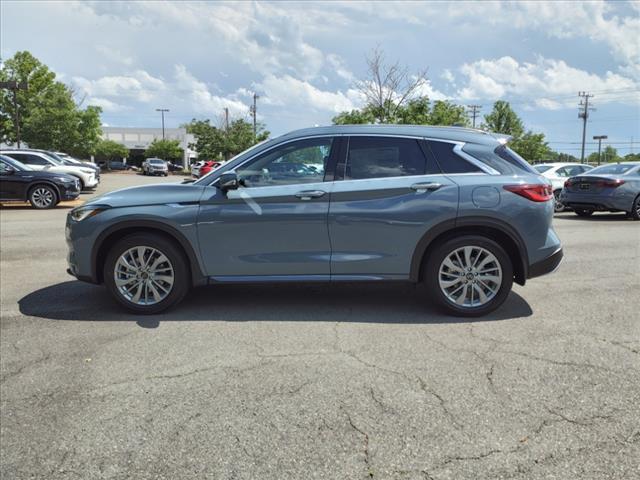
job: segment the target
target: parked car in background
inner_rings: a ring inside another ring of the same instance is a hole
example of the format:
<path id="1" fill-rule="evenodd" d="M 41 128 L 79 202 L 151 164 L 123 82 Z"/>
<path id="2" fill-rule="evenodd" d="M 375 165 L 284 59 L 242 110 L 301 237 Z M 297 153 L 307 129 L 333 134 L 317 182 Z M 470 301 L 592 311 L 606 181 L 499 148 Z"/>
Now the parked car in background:
<path id="1" fill-rule="evenodd" d="M 201 177 L 206 175 L 213 170 L 221 166 L 223 164 L 220 162 L 210 161 L 206 161 L 200 168 L 198 172 L 198 177 Z"/>
<path id="2" fill-rule="evenodd" d="M 547 163 L 534 165 L 534 169 L 538 171 L 543 176 L 550 180 L 553 188 L 554 196 L 554 206 L 555 212 L 561 212 L 567 208 L 560 200 L 560 194 L 564 186 L 565 181 L 569 178 L 586 172 L 594 168 L 588 164 L 555 162 L 556 163 Z"/>
<path id="3" fill-rule="evenodd" d="M 80 192 L 79 180 L 75 177 L 65 174 L 34 170 L 10 157 L 0 155 L 0 201 L 29 201 L 32 207 L 39 209 L 53 208 L 61 201 L 76 199 Z"/>
<path id="4" fill-rule="evenodd" d="M 66 165 L 43 151 L 22 149 L 2 149 L 0 154 L 13 158 L 28 166 L 33 170 L 42 170 L 54 173 L 63 173 L 71 175 L 78 178 L 81 190 L 95 188 L 99 182 L 99 178 L 93 168 L 89 168 L 82 166 Z"/>
<path id="5" fill-rule="evenodd" d="M 614 212 L 625 211 L 633 220 L 640 220 L 640 162 L 623 162 L 614 164 L 608 164 L 597 167 L 584 174 L 569 178 L 565 183 L 560 197 L 562 202 L 573 209 L 577 215 L 584 217 L 590 216 L 596 211 L 605 211 Z"/>
<path id="6" fill-rule="evenodd" d="M 60 161 L 66 165 L 73 166 L 80 166 L 94 169 L 98 178 L 100 174 L 100 167 L 92 162 L 84 161 L 74 158 L 67 154 L 59 152 L 53 152 L 47 151 L 46 153 Z"/>
<path id="7" fill-rule="evenodd" d="M 562 259 L 562 246 L 553 228 L 553 195 L 551 187 L 528 163 L 505 145 L 507 137 L 470 129 L 447 127 L 369 125 L 301 129 L 250 148 L 201 179 L 187 183 L 148 185 L 110 193 L 71 211 L 67 218 L 68 272 L 81 280 L 104 284 L 118 303 L 136 313 L 155 314 L 177 304 L 192 286 L 214 283 L 264 282 L 346 282 L 406 281 L 426 284 L 426 291 L 445 312 L 458 316 L 480 316 L 497 309 L 506 299 L 514 281 L 524 286 L 526 280 L 554 271 Z M 305 164 L 324 158 L 322 173 L 287 167 L 292 164 Z"/>
<path id="8" fill-rule="evenodd" d="M 142 168 L 143 175 L 159 175 L 168 176 L 168 168 L 167 164 L 164 160 L 156 158 L 147 158 L 143 163 L 141 168 Z"/>
<path id="9" fill-rule="evenodd" d="M 167 162 L 167 165 L 170 172 L 178 171 L 182 171 L 183 170 L 183 166 L 180 164 L 173 163 L 171 162 Z"/>
<path id="10" fill-rule="evenodd" d="M 200 168 L 204 165 L 206 161 L 204 160 L 199 160 L 191 165 L 191 173 L 193 177 L 199 178 L 200 174 Z"/>
<path id="11" fill-rule="evenodd" d="M 125 170 L 129 170 L 133 168 L 129 165 L 121 161 L 113 161 L 109 162 L 103 161 L 99 163 L 100 167 L 104 170 L 108 169 L 112 170 L 116 170 L 120 171 Z"/>

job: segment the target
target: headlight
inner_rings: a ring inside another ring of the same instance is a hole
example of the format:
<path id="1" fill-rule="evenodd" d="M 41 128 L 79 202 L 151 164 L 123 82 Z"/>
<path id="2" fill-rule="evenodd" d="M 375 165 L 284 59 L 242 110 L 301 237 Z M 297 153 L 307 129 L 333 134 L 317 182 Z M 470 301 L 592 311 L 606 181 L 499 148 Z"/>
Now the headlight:
<path id="1" fill-rule="evenodd" d="M 70 213 L 71 218 L 75 221 L 79 222 L 87 218 L 94 216 L 110 207 L 103 205 L 90 205 L 88 206 L 84 206 L 73 209 Z"/>
<path id="2" fill-rule="evenodd" d="M 92 169 L 81 168 L 80 171 L 83 171 L 81 172 L 89 174 L 94 173 L 94 170 Z"/>
<path id="3" fill-rule="evenodd" d="M 53 179 L 62 183 L 69 184 L 75 183 L 74 182 L 76 181 L 72 178 L 66 177 L 56 177 Z"/>

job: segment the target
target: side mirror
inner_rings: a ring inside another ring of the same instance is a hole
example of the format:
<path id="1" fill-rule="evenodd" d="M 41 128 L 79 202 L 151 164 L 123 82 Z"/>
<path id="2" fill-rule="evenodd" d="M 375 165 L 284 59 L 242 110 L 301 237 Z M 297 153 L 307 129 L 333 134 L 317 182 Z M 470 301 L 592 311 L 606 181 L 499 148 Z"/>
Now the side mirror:
<path id="1" fill-rule="evenodd" d="M 15 172 L 16 171 L 12 166 L 8 165 L 4 165 L 4 168 L 1 173 L 3 175 L 13 175 Z"/>
<path id="2" fill-rule="evenodd" d="M 218 182 L 218 186 L 222 192 L 226 194 L 230 190 L 235 190 L 239 188 L 240 182 L 235 172 L 228 172 L 230 173 L 225 173 L 220 176 Z"/>

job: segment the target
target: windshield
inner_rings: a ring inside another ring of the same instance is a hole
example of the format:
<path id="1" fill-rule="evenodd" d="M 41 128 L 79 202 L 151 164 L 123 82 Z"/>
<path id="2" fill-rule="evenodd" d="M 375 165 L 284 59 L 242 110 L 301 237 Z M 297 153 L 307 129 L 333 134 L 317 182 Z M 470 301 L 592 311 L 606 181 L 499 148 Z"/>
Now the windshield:
<path id="1" fill-rule="evenodd" d="M 621 163 L 623 164 L 618 164 L 604 165 L 593 169 L 588 172 L 588 175 L 609 174 L 626 174 L 631 170 L 639 164 L 632 163 Z"/>
<path id="2" fill-rule="evenodd" d="M 544 173 L 544 172 L 549 170 L 553 167 L 546 165 L 536 165 L 535 164 L 534 169 L 540 173 Z"/>
<path id="3" fill-rule="evenodd" d="M 266 139 L 258 143 L 239 153 L 227 161 L 225 165 L 232 162 L 241 156 L 246 154 L 254 150 L 260 146 L 270 141 L 270 139 Z M 194 184 L 206 183 L 206 179 L 211 175 L 220 171 L 224 167 L 221 166 L 215 169 L 214 169 L 202 177 L 197 180 Z"/>
<path id="4" fill-rule="evenodd" d="M 155 159 L 150 159 L 149 162 L 155 164 L 164 164 L 165 162 L 163 160 Z"/>

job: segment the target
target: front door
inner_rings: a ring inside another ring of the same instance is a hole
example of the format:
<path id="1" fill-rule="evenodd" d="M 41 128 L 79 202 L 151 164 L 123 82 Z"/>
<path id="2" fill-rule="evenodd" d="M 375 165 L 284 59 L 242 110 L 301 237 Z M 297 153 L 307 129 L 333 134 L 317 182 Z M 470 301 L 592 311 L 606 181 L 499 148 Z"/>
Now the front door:
<path id="1" fill-rule="evenodd" d="M 250 280 L 288 280 L 292 277 L 329 280 L 331 251 L 327 228 L 331 182 L 324 182 L 324 172 L 335 143 L 333 137 L 317 137 L 281 144 L 251 159 L 235 169 L 242 186 L 225 194 L 215 187 L 208 187 L 201 203 L 198 219 L 198 231 L 201 253 L 208 275 L 219 281 Z"/>
<path id="2" fill-rule="evenodd" d="M 329 232 L 332 245 L 331 271 L 333 280 L 347 280 L 352 278 L 373 279 L 408 279 L 410 274 L 412 256 L 420 240 L 429 229 L 446 220 L 455 219 L 458 203 L 458 186 L 443 174 L 430 154 L 426 154 L 419 139 L 397 137 L 353 136 L 348 139 L 347 155 L 338 162 L 336 170 L 336 180 L 333 186 L 329 216 Z"/>

